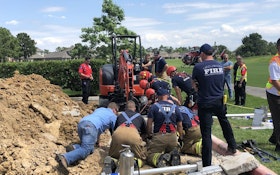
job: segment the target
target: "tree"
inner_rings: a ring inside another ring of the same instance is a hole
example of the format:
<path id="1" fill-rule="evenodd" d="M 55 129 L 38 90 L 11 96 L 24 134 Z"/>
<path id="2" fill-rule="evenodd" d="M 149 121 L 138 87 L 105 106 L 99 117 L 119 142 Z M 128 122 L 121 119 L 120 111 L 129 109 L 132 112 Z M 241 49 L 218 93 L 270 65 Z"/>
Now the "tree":
<path id="1" fill-rule="evenodd" d="M 104 0 L 102 6 L 102 16 L 99 18 L 93 18 L 93 27 L 86 28 L 82 28 L 82 33 L 84 33 L 80 36 L 82 40 L 82 42 L 88 42 L 90 47 L 93 51 L 93 52 L 96 56 L 97 57 L 108 58 L 108 56 L 111 52 L 111 41 L 110 36 L 115 35 L 130 35 L 135 34 L 135 33 L 127 29 L 123 26 L 121 26 L 121 23 L 124 19 L 124 11 L 118 6 L 114 4 L 112 0 Z"/>
<path id="2" fill-rule="evenodd" d="M 36 43 L 35 41 L 31 39 L 29 35 L 25 33 L 19 33 L 18 35 L 17 33 L 17 38 L 19 43 L 20 49 L 21 53 L 20 51 L 20 56 L 23 56 L 25 61 L 26 60 L 31 56 L 36 53 Z"/>
<path id="3" fill-rule="evenodd" d="M 72 59 L 79 58 L 84 58 L 89 55 L 90 55 L 90 50 L 88 46 L 84 45 L 80 44 L 82 43 L 76 43 L 74 47 L 69 53 L 70 54 Z"/>
<path id="4" fill-rule="evenodd" d="M 243 38 L 242 41 L 243 44 L 237 48 L 236 53 L 241 55 L 245 57 L 252 56 L 257 56 L 269 54 L 268 53 L 267 41 L 263 40 L 261 35 L 257 33 L 253 33 Z"/>
<path id="5" fill-rule="evenodd" d="M 1 62 L 5 62 L 7 59 L 7 57 L 16 58 L 18 59 L 20 50 L 17 38 L 12 35 L 8 29 L 0 27 L 0 60 Z"/>

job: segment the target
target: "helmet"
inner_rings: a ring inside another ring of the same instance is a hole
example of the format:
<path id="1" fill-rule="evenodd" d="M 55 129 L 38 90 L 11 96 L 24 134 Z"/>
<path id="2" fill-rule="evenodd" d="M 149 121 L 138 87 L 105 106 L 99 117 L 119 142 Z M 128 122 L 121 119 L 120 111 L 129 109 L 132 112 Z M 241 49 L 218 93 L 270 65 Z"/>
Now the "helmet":
<path id="1" fill-rule="evenodd" d="M 172 72 L 177 70 L 175 66 L 169 66 L 167 70 L 166 71 L 167 75 L 170 76 Z"/>
<path id="2" fill-rule="evenodd" d="M 146 89 L 149 88 L 149 82 L 147 80 L 143 79 L 141 80 L 140 80 L 139 84 L 142 89 Z"/>
<path id="3" fill-rule="evenodd" d="M 151 73 L 148 71 L 142 71 L 139 73 L 139 77 L 141 81 L 143 79 L 147 80 L 151 77 Z"/>
<path id="4" fill-rule="evenodd" d="M 151 99 L 154 94 L 155 96 L 155 90 L 151 88 L 148 88 L 145 93 L 145 94 L 149 100 L 150 99 Z"/>

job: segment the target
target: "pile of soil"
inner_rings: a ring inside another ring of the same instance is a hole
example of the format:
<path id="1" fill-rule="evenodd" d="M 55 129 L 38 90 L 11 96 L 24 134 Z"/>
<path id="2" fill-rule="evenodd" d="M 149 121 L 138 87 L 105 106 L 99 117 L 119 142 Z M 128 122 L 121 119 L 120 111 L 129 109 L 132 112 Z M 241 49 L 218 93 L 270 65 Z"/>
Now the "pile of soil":
<path id="1" fill-rule="evenodd" d="M 0 174 L 19 174 L 23 175 L 28 174 L 59 174 L 57 170 L 58 164 L 55 159 L 56 153 L 65 153 L 65 146 L 71 143 L 79 141 L 77 133 L 77 124 L 82 117 L 92 112 L 97 107 L 96 103 L 92 102 L 86 105 L 81 102 L 75 102 L 70 97 L 63 93 L 62 89 L 58 86 L 52 84 L 42 76 L 34 74 L 30 75 L 22 75 L 15 73 L 14 77 L 5 79 L 0 79 L 0 104 L 1 108 L 0 113 Z M 102 170 L 103 160 L 107 154 L 110 137 L 108 132 L 101 135 L 100 147 L 96 149 L 94 153 L 77 165 L 69 168 L 70 174 L 100 174 Z"/>

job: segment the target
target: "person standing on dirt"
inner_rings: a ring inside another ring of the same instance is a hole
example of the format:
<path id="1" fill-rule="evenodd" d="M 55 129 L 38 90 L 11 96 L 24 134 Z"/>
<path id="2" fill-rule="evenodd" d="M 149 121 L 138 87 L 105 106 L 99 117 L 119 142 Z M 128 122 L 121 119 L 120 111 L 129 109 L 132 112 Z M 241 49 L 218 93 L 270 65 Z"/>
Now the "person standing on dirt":
<path id="1" fill-rule="evenodd" d="M 242 57 L 238 57 L 237 59 L 238 67 L 236 74 L 235 85 L 234 83 L 235 97 L 235 105 L 240 105 L 244 106 L 246 101 L 246 93 L 247 75 L 247 68 L 244 62 Z"/>
<path id="2" fill-rule="evenodd" d="M 233 67 L 233 65 L 232 61 L 229 60 L 229 55 L 227 54 L 223 54 L 221 57 L 223 61 L 221 62 L 223 66 L 224 70 L 224 84 L 226 84 L 228 91 L 228 95 L 230 99 L 233 99 L 233 95 L 231 81 L 231 71 Z"/>
<path id="3" fill-rule="evenodd" d="M 155 51 L 154 54 L 155 70 L 155 74 L 157 78 L 161 78 L 167 80 L 169 80 L 168 75 L 167 77 L 166 71 L 168 67 L 168 65 L 163 57 L 161 56 L 160 55 L 159 51 Z"/>
<path id="4" fill-rule="evenodd" d="M 82 118 L 78 124 L 78 133 L 80 140 L 80 144 L 72 144 L 66 147 L 67 153 L 63 154 L 57 154 L 56 159 L 59 163 L 61 170 L 67 170 L 68 165 L 72 165 L 79 160 L 83 160 L 89 155 L 94 152 L 94 146 L 98 141 L 99 136 L 108 129 L 111 131 L 113 131 L 117 117 L 119 107 L 115 102 L 110 102 L 107 108 L 102 107 L 95 109 L 93 113 L 86 116 Z"/>
<path id="5" fill-rule="evenodd" d="M 92 69 L 90 65 L 90 57 L 86 57 L 84 62 L 79 66 L 79 70 L 78 70 L 80 77 L 81 81 L 82 93 L 82 99 L 83 103 L 88 104 L 88 99 L 90 95 L 91 88 L 91 84 L 90 84 L 93 79 L 92 73 Z"/>
<path id="6" fill-rule="evenodd" d="M 179 73 L 178 71 L 177 73 L 177 68 L 174 66 L 169 66 L 166 72 L 167 72 L 167 75 L 170 76 L 172 84 L 173 89 L 174 88 L 176 95 L 177 99 L 181 102 L 179 103 L 182 104 L 187 107 L 191 107 L 195 104 L 193 104 L 195 101 L 197 97 L 197 94 L 192 86 L 191 80 L 191 76 L 183 72 Z M 181 93 L 182 91 L 186 93 L 187 94 L 185 102 L 183 103 L 182 95 Z"/>
<path id="7" fill-rule="evenodd" d="M 168 100 L 169 94 L 167 90 L 161 87 L 157 92 L 158 98 L 158 102 L 154 103 L 150 108 L 148 115 L 147 125 L 148 137 L 150 140 L 147 150 L 147 163 L 154 167 L 160 167 L 173 166 L 180 165 L 181 161 L 180 160 L 180 156 L 178 151 L 177 146 L 178 141 L 176 132 L 180 133 L 180 138 L 184 137 L 183 136 L 182 120 L 182 116 L 179 109 L 177 105 Z"/>
<path id="8" fill-rule="evenodd" d="M 226 116 L 226 109 L 223 101 L 224 91 L 224 79 L 223 66 L 218 61 L 214 60 L 213 55 L 214 49 L 208 44 L 203 44 L 200 48 L 200 55 L 203 62 L 195 64 L 192 74 L 192 83 L 193 87 L 197 90 L 198 94 L 198 98 L 197 102 L 198 108 L 198 115 L 200 122 L 200 126 L 202 138 L 202 159 L 203 167 L 211 166 L 212 160 L 212 142 L 211 133 L 213 122 L 212 116 L 216 115 L 218 119 L 222 129 L 224 137 L 228 144 L 227 150 L 228 154 L 232 154 L 236 153 L 236 143 L 232 129 L 232 128 Z"/>
<path id="9" fill-rule="evenodd" d="M 280 153 L 280 115 L 279 117 L 280 111 L 280 38 L 279 38 L 276 45 L 277 49 L 277 54 L 271 58 L 269 65 L 269 79 L 266 85 L 266 91 L 267 99 L 272 118 L 273 124 L 273 128 L 274 126 L 273 132 L 270 138 L 269 137 L 269 142 L 276 145 L 275 150 L 276 152 Z"/>
<path id="10" fill-rule="evenodd" d="M 120 114 L 117 118 L 117 120 L 114 128 L 115 130 L 112 136 L 112 140 L 110 145 L 109 154 L 112 158 L 119 159 L 120 155 L 120 151 L 124 149 L 122 146 L 122 144 L 126 145 L 130 145 L 132 151 L 137 159 L 138 164 L 141 168 L 143 165 L 143 161 L 141 161 L 146 159 L 145 143 L 146 142 L 142 141 L 146 139 L 147 128 L 146 127 L 146 123 L 144 119 L 140 114 L 136 112 L 136 106 L 134 101 L 130 100 L 126 103 L 126 110 Z"/>

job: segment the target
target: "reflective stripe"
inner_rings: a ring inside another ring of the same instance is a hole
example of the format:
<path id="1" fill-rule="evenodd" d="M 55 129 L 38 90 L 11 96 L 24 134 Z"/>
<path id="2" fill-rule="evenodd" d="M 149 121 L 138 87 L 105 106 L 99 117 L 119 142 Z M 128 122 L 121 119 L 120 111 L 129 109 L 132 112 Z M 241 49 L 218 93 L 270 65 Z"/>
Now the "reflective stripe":
<path id="1" fill-rule="evenodd" d="M 276 55 L 272 57 L 269 63 L 270 65 L 272 62 L 276 62 L 279 67 L 280 65 L 280 58 L 279 54 L 276 54 Z M 273 87 L 272 82 L 272 81 L 269 76 L 268 82 L 266 84 L 266 89 L 271 89 Z"/>
<path id="2" fill-rule="evenodd" d="M 153 165 L 156 167 L 157 165 L 158 160 L 161 155 L 161 153 L 155 153 L 152 160 Z"/>
<path id="3" fill-rule="evenodd" d="M 237 70 L 236 77 L 235 81 L 236 79 L 236 81 L 240 81 L 241 77 L 242 77 L 241 72 L 242 69 L 245 68 L 247 69 L 246 65 L 244 63 L 241 67 L 239 66 Z M 245 77 L 244 81 L 245 80 L 246 83 L 247 81 L 247 71 L 246 69 Z"/>
<path id="4" fill-rule="evenodd" d="M 195 151 L 197 155 L 198 154 L 200 157 L 202 154 L 202 139 L 200 139 L 199 142 L 196 143 Z"/>

